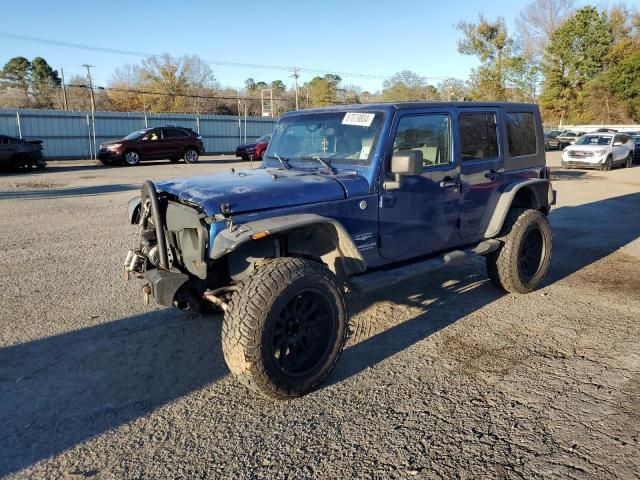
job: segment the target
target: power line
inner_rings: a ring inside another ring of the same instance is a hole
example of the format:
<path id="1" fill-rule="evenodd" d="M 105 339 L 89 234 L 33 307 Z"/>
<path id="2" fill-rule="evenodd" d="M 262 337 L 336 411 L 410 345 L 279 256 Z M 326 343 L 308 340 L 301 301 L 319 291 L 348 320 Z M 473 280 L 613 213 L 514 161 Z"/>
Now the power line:
<path id="1" fill-rule="evenodd" d="M 222 100 L 230 100 L 237 101 L 241 100 L 246 101 L 261 101 L 261 97 L 251 97 L 247 96 L 243 97 L 218 95 L 210 95 L 183 93 L 174 93 L 150 91 L 130 88 L 112 87 L 98 87 L 98 90 L 120 92 L 144 95 L 190 98 L 199 99 Z M 327 98 L 321 100 L 322 102 L 340 105 L 344 105 L 351 104 L 351 102 L 343 102 Z M 91 87 L 87 85 L 73 84 L 66 84 L 66 88 L 77 88 L 90 89 Z M 274 97 L 274 100 L 286 101 L 290 99 L 284 97 Z"/>
<path id="2" fill-rule="evenodd" d="M 349 77 L 367 79 L 387 80 L 393 78 L 391 75 L 379 75 L 337 71 L 329 71 L 320 69 L 263 64 L 246 63 L 216 60 L 205 60 L 208 64 L 222 66 L 257 69 L 291 71 L 293 67 L 300 72 L 315 74 L 332 74 L 344 77 Z M 17 40 L 27 41 L 65 47 L 112 54 L 141 57 L 144 58 L 154 56 L 155 54 L 130 50 L 116 49 L 79 43 L 47 39 L 37 37 L 0 32 L 0 37 L 11 38 Z M 449 77 L 438 77 L 424 76 L 423 78 L 430 80 L 442 80 Z"/>

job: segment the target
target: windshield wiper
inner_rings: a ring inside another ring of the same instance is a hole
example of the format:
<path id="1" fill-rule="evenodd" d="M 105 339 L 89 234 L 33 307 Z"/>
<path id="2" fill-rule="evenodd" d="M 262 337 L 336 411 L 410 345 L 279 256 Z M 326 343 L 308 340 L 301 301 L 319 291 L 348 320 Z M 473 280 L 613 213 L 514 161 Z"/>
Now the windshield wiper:
<path id="1" fill-rule="evenodd" d="M 281 158 L 278 154 L 273 154 L 275 155 L 269 155 L 268 158 L 274 158 L 278 160 L 283 166 L 286 170 L 291 169 L 291 165 L 289 163 L 288 159 L 284 158 L 286 159 Z"/>
<path id="2" fill-rule="evenodd" d="M 318 156 L 304 156 L 306 157 L 301 157 L 299 158 L 305 160 L 310 159 L 315 160 L 319 162 L 329 171 L 334 175 L 338 173 L 337 169 L 331 165 L 330 161 L 322 158 Z"/>

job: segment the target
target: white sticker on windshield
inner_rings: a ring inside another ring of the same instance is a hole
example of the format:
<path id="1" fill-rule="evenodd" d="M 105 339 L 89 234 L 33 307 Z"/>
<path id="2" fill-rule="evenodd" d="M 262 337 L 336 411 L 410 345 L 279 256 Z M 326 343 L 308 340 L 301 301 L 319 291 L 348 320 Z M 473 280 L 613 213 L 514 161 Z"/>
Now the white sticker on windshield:
<path id="1" fill-rule="evenodd" d="M 375 117 L 375 113 L 365 113 L 351 112 L 347 112 L 344 117 L 342 123 L 344 125 L 351 125 L 356 126 L 369 127 Z"/>

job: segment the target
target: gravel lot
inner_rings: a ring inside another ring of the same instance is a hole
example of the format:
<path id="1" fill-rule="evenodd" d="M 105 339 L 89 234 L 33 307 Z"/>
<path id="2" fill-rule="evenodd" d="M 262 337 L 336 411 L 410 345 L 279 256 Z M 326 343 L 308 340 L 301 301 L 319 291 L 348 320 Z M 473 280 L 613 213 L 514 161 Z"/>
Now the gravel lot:
<path id="1" fill-rule="evenodd" d="M 503 295 L 487 281 L 482 260 L 413 280 L 380 294 L 350 300 L 353 334 L 336 370 L 319 391 L 293 402 L 272 402 L 247 391 L 229 376 L 220 347 L 221 317 L 187 318 L 178 311 L 143 306 L 140 283 L 123 281 L 122 260 L 136 230 L 126 222 L 126 201 L 137 194 L 141 182 L 239 167 L 233 158 L 210 157 L 193 166 L 160 162 L 133 168 L 96 166 L 88 162 L 51 163 L 44 172 L 0 175 L 0 208 L 2 213 L 0 303 L 0 476 L 46 478 L 99 477 L 360 478 L 516 477 L 639 478 L 640 466 L 640 167 L 607 172 L 553 171 L 560 201 L 549 216 L 555 232 L 552 271 L 542 290 L 526 296 Z M 549 154 L 550 165 L 558 165 L 558 153 Z"/>

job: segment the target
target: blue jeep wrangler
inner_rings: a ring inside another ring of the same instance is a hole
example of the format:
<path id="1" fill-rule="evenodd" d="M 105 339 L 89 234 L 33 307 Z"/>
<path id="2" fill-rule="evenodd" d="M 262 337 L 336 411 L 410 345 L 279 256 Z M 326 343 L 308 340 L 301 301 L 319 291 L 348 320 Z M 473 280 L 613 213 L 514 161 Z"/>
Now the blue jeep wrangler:
<path id="1" fill-rule="evenodd" d="M 538 106 L 527 104 L 465 102 L 372 104 L 289 112 L 279 119 L 260 168 L 143 184 L 141 196 L 129 201 L 130 222 L 138 225 L 140 241 L 127 255 L 124 269 L 144 280 L 143 293 L 160 304 L 188 310 L 218 309 L 224 312 L 222 340 L 227 367 L 248 387 L 276 399 L 301 396 L 317 386 L 332 370 L 346 341 L 348 317 L 344 296 L 347 290 L 367 291 L 380 288 L 472 256 L 485 256 L 489 278 L 506 292 L 527 293 L 537 288 L 549 270 L 552 245 L 552 233 L 546 216 L 555 200 L 545 161 L 545 141 Z"/>

